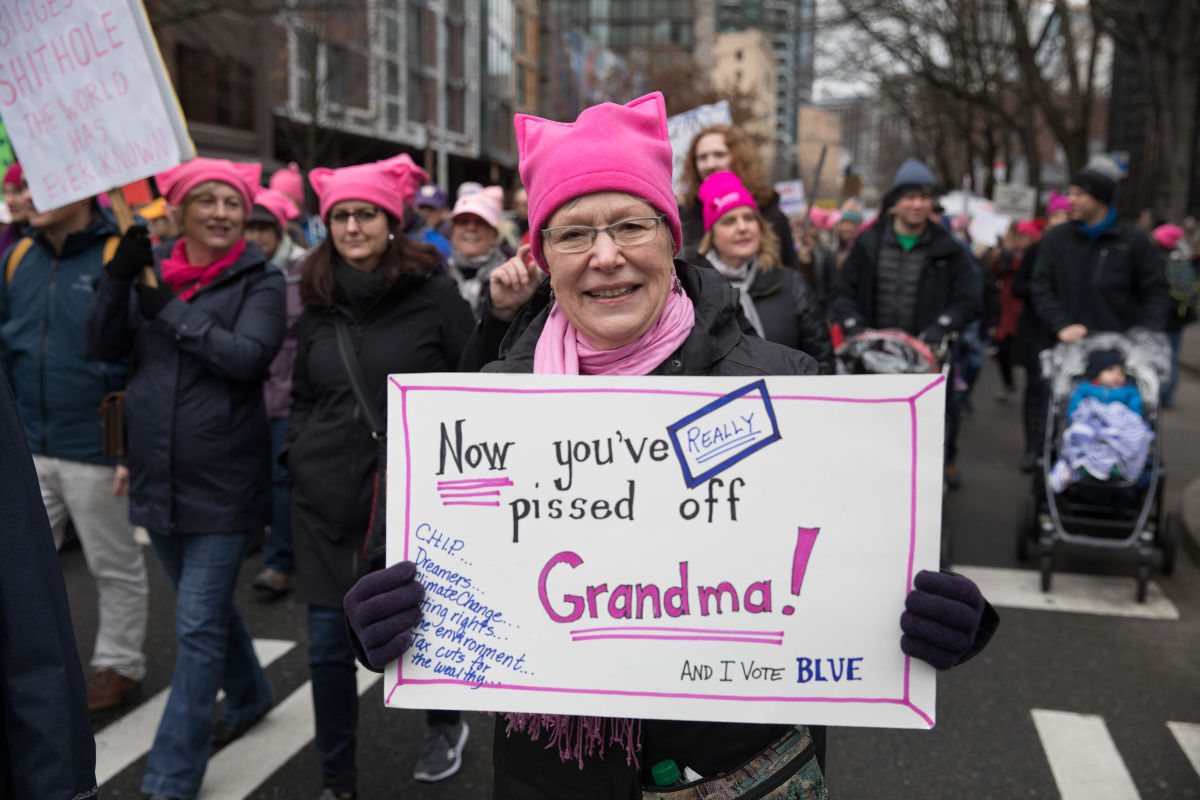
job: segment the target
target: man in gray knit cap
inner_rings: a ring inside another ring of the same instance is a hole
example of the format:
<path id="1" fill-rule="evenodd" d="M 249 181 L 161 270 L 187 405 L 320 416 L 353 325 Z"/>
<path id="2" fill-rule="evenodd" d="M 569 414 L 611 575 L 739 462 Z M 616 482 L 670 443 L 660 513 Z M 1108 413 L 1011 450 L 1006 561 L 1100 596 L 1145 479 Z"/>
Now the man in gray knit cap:
<path id="1" fill-rule="evenodd" d="M 1163 263 L 1146 234 L 1133 225 L 1118 219 L 1113 199 L 1121 171 L 1111 159 L 1099 155 L 1071 179 L 1068 195 L 1071 206 L 1071 223 L 1057 226 L 1042 239 L 1031 280 L 1031 299 L 1039 317 L 1061 342 L 1073 342 L 1093 332 L 1108 331 L 1124 332 L 1135 325 L 1159 332 L 1165 328 L 1169 300 Z"/>

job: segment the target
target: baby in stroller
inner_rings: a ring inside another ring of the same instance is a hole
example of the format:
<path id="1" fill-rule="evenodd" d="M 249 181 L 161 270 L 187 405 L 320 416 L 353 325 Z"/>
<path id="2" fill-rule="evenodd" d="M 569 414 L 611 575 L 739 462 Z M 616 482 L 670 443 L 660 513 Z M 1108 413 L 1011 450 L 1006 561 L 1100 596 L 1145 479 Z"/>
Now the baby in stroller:
<path id="1" fill-rule="evenodd" d="M 1086 378 L 1072 394 L 1067 408 L 1068 426 L 1064 432 L 1060 454 L 1049 475 L 1050 488 L 1058 495 L 1071 484 L 1087 478 L 1100 481 L 1136 479 L 1141 473 L 1149 456 L 1154 433 L 1143 417 L 1142 398 L 1136 386 L 1128 383 L 1120 350 L 1095 350 L 1088 355 Z"/>

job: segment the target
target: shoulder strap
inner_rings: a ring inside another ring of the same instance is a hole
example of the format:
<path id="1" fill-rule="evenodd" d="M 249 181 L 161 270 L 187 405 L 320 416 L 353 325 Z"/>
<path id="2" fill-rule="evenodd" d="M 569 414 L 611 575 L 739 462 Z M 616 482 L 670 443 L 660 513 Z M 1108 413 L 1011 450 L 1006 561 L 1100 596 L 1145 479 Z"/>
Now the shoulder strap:
<path id="1" fill-rule="evenodd" d="M 117 248 L 120 243 L 121 237 L 117 235 L 112 235 L 106 239 L 103 251 L 103 255 L 102 266 L 106 266 L 114 259 Z"/>
<path id="2" fill-rule="evenodd" d="M 353 351 L 348 324 L 342 315 L 335 314 L 335 324 L 339 353 L 351 383 L 352 389 L 360 406 L 365 414 L 374 438 L 378 439 L 386 434 L 386 428 L 373 403 L 371 403 L 365 392 L 365 381 L 359 361 Z"/>
<path id="3" fill-rule="evenodd" d="M 13 247 L 6 263 L 5 272 L 5 283 L 10 284 L 17 268 L 22 260 L 33 244 L 34 240 L 29 236 L 24 236 Z"/>

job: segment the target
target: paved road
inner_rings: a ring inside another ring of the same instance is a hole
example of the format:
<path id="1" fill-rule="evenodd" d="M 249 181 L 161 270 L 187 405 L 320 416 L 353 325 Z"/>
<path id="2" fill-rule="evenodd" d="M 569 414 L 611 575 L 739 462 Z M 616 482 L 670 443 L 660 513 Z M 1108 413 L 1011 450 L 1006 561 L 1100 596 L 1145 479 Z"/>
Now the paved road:
<path id="1" fill-rule="evenodd" d="M 1041 595 L 1032 566 L 1017 564 L 1014 549 L 1016 517 L 1030 485 L 1019 472 L 1019 407 L 994 402 L 995 369 L 989 364 L 962 434 L 964 486 L 946 502 L 946 524 L 955 537 L 955 564 L 982 584 L 1001 610 L 1002 626 L 994 642 L 978 659 L 940 678 L 936 729 L 926 732 L 839 728 L 831 730 L 827 777 L 835 798 L 1130 798 L 1200 798 L 1200 569 L 1183 553 L 1172 578 L 1157 577 L 1146 606 L 1134 603 L 1133 561 L 1123 556 L 1063 553 L 1052 594 Z M 247 737 L 213 757 L 203 798 L 314 799 L 322 786 L 312 743 L 304 610 L 289 602 L 262 604 L 247 589 L 259 559 L 248 560 L 238 598 L 276 689 L 279 707 Z M 382 709 L 380 683 L 364 672 L 360 708 L 360 798 L 488 798 L 492 718 L 473 713 L 462 773 L 440 784 L 418 784 L 410 775 L 425 732 L 422 713 Z M 135 798 L 173 663 L 173 594 L 148 550 L 152 579 L 148 677 L 136 706 L 95 718 L 104 798 Z M 1200 473 L 1200 378 L 1188 375 L 1166 423 L 1167 508 L 1177 508 L 1182 487 Z M 78 550 L 62 556 L 82 658 L 88 658 L 96 624 L 94 589 Z"/>

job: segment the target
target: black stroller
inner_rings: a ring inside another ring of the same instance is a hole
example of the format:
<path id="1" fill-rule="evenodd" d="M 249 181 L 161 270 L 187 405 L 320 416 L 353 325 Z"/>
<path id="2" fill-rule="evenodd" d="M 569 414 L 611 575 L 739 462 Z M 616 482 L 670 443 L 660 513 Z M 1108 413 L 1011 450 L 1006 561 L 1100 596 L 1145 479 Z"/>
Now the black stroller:
<path id="1" fill-rule="evenodd" d="M 1050 388 L 1040 472 L 1036 474 L 1017 526 L 1017 556 L 1023 561 L 1034 555 L 1039 561 L 1042 591 L 1050 590 L 1056 548 L 1059 543 L 1111 550 L 1134 550 L 1136 554 L 1137 602 L 1144 602 L 1156 555 L 1162 574 L 1172 574 L 1178 542 L 1180 520 L 1173 515 L 1164 518 L 1162 507 L 1166 470 L 1163 459 L 1159 400 L 1160 382 L 1170 374 L 1169 349 L 1164 335 L 1133 329 L 1128 335 L 1103 332 L 1069 344 L 1061 344 L 1041 354 L 1042 376 Z M 1102 350 L 1117 350 L 1124 356 L 1126 373 L 1141 394 L 1143 417 L 1155 433 L 1142 474 L 1123 479 L 1099 480 L 1086 476 L 1055 494 L 1051 475 L 1069 422 L 1067 414 L 1068 401 L 1083 379 L 1089 353 Z"/>
<path id="2" fill-rule="evenodd" d="M 955 334 L 948 335 L 934 348 L 900 330 L 872 330 L 857 335 L 845 341 L 836 351 L 838 374 L 943 374 L 949 380 Z M 949 567 L 953 552 L 953 536 L 943 525 L 940 553 L 941 567 Z"/>

